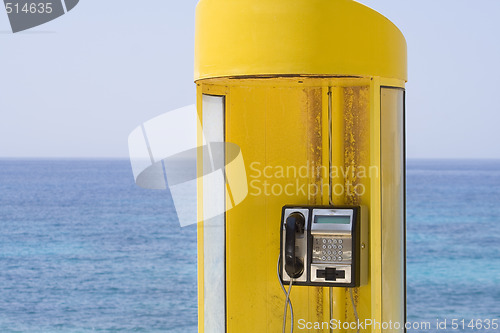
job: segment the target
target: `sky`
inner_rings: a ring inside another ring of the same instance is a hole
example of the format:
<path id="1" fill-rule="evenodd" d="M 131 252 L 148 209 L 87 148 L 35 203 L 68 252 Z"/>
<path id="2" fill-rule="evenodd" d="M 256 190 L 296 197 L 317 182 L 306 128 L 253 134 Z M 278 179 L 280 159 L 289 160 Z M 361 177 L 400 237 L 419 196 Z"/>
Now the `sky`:
<path id="1" fill-rule="evenodd" d="M 152 0 L 145 2 L 126 0 L 82 0 L 73 10 L 58 19 L 25 32 L 12 34 L 4 8 L 0 8 L 0 59 L 3 66 L 0 72 L 0 157 L 128 158 L 127 138 L 130 132 L 140 124 L 163 113 L 195 102 L 195 86 L 193 82 L 194 22 L 195 0 Z M 500 32 L 500 1 L 496 0 L 361 0 L 360 2 L 380 12 L 397 25 L 406 37 L 408 48 L 409 80 L 407 86 L 407 154 L 409 158 L 500 158 L 500 128 L 500 104 L 497 100 L 500 90 L 496 81 L 500 74 L 500 44 L 497 40 Z"/>

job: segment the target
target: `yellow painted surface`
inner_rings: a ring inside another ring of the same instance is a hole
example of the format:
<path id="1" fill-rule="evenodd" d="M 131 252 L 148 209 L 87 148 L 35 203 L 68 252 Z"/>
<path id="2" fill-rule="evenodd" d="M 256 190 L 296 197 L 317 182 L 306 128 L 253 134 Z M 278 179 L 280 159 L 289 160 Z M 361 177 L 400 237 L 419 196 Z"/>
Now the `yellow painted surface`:
<path id="1" fill-rule="evenodd" d="M 321 115 L 322 88 L 259 87 L 242 85 L 230 87 L 231 103 L 227 105 L 228 123 L 226 128 L 228 141 L 238 144 L 243 151 L 250 183 L 249 195 L 242 204 L 227 213 L 227 280 L 228 332 L 275 332 L 282 324 L 283 297 L 276 275 L 276 267 L 279 251 L 279 225 L 282 205 L 289 203 L 316 203 L 317 194 L 311 197 L 298 193 L 290 196 L 282 195 L 274 195 L 289 183 L 295 183 L 295 178 L 277 175 L 274 170 L 278 171 L 280 167 L 295 166 L 297 169 L 307 165 L 307 161 L 321 163 L 321 122 L 317 120 Z M 310 290 L 297 287 L 293 292 L 296 312 L 307 320 L 317 321 L 322 315 L 322 310 L 317 311 L 321 305 L 322 289 L 316 288 Z M 316 181 L 311 175 L 298 179 L 299 187 Z M 273 124 L 273 126 L 261 126 L 264 124 Z M 273 169 L 264 169 L 267 165 Z M 290 192 L 296 191 L 290 187 Z"/>
<path id="2" fill-rule="evenodd" d="M 388 201 L 381 196 L 391 195 L 387 190 L 383 193 L 380 185 L 392 181 L 388 178 L 381 180 L 380 173 L 371 173 L 371 166 L 380 172 L 381 162 L 389 160 L 385 154 L 381 160 L 381 145 L 388 145 L 381 140 L 381 127 L 392 132 L 398 124 L 392 119 L 381 119 L 380 102 L 380 78 L 296 78 L 274 79 L 235 79 L 223 78 L 198 81 L 198 93 L 226 95 L 226 140 L 240 145 L 245 162 L 249 184 L 249 195 L 241 204 L 226 213 L 226 268 L 227 326 L 228 332 L 277 332 L 281 330 L 284 299 L 276 274 L 276 267 L 279 251 L 281 207 L 286 204 L 328 204 L 329 184 L 343 186 L 361 184 L 366 190 L 361 196 L 351 191 L 342 193 L 334 192 L 332 196 L 334 204 L 362 204 L 369 208 L 370 239 L 369 244 L 370 261 L 368 285 L 354 289 L 359 318 L 372 318 L 379 321 L 386 317 L 383 312 L 402 307 L 401 301 L 382 296 L 382 276 L 388 272 L 387 267 L 382 270 L 382 240 L 390 236 L 391 230 L 382 228 L 382 203 Z M 295 286 L 292 290 L 296 331 L 299 318 L 312 323 L 330 321 L 329 290 L 325 288 Z M 349 294 L 344 288 L 334 288 L 334 319 L 354 321 Z M 339 172 L 328 175 L 325 171 L 330 162 L 328 132 L 332 131 L 332 149 L 331 160 L 333 169 Z M 301 193 L 300 187 L 315 186 L 324 190 L 317 193 Z M 402 85 L 404 81 L 391 79 L 383 82 Z M 199 262 L 203 263 L 203 247 L 199 248 Z M 280 193 L 289 184 L 291 195 Z M 321 173 L 314 172 L 314 166 L 323 166 Z M 199 290 L 203 290 L 203 273 L 199 281 Z M 393 272 L 403 273 L 401 266 L 393 268 Z M 203 306 L 199 306 L 199 317 L 203 318 Z M 311 332 L 330 332 L 326 329 L 311 330 Z M 331 109 L 331 123 L 328 122 L 329 105 Z M 298 174 L 285 174 L 289 171 L 295 170 Z M 365 167 L 365 177 L 361 173 L 361 167 Z M 204 231 L 200 223 L 199 235 Z M 399 202 L 392 197 L 394 205 Z M 203 294 L 198 300 L 203 303 Z M 204 332 L 201 324 L 199 331 Z"/>
<path id="3" fill-rule="evenodd" d="M 402 34 L 395 25 L 375 11 L 355 1 L 348 0 L 271 0 L 200 0 L 196 8 L 195 67 L 194 76 L 196 80 L 209 78 L 263 75 L 340 75 L 370 77 L 376 76 L 402 80 L 407 80 L 406 42 Z"/>

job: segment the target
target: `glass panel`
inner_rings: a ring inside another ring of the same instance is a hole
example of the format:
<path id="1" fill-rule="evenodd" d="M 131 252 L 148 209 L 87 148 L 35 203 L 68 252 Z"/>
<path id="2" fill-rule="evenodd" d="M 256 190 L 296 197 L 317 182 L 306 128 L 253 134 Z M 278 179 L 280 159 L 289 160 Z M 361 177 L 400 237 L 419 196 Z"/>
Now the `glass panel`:
<path id="1" fill-rule="evenodd" d="M 225 331 L 225 225 L 225 214 L 216 214 L 225 211 L 225 181 L 224 176 L 225 152 L 219 143 L 224 142 L 225 138 L 224 127 L 224 106 L 225 102 L 223 96 L 216 96 L 202 95 L 202 121 L 203 131 L 208 148 L 203 150 L 203 162 L 204 174 L 208 174 L 216 169 L 222 169 L 217 173 L 218 177 L 203 177 L 203 214 L 204 218 L 203 233 L 204 283 L 204 333 L 217 333 Z"/>
<path id="2" fill-rule="evenodd" d="M 382 204 L 382 321 L 387 323 L 390 321 L 400 323 L 403 327 L 402 329 L 384 330 L 384 332 L 404 332 L 405 310 L 405 241 L 404 190 L 405 186 L 404 169 L 404 90 L 393 88 L 381 88 L 381 168 Z"/>

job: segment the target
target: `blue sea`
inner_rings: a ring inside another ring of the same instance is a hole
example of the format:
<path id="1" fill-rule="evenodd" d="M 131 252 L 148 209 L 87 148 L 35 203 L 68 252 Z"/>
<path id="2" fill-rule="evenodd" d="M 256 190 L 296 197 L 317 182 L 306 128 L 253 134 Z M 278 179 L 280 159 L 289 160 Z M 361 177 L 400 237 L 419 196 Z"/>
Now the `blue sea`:
<path id="1" fill-rule="evenodd" d="M 129 162 L 125 160 L 0 160 L 0 332 L 69 332 L 196 332 L 197 321 L 196 268 L 196 231 L 193 225 L 181 229 L 175 216 L 173 204 L 167 191 L 144 190 L 135 186 Z M 466 326 L 471 319 L 500 319 L 500 161 L 479 161 L 409 160 L 407 175 L 407 310 L 409 322 L 432 322 L 432 332 L 455 332 L 451 328 L 451 319 L 463 320 Z M 447 320 L 447 330 L 436 330 L 436 319 Z M 477 329 L 464 331 L 486 331 Z"/>

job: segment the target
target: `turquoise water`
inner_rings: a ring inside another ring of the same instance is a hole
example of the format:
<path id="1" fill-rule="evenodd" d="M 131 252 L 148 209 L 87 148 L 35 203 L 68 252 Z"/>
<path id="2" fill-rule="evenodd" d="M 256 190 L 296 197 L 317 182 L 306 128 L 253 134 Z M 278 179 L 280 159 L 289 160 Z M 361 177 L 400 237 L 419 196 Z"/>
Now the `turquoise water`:
<path id="1" fill-rule="evenodd" d="M 0 160 L 0 332 L 195 332 L 197 319 L 196 288 L 196 231 L 194 226 L 180 228 L 172 212 L 173 206 L 167 192 L 140 189 L 134 185 L 128 160 Z M 408 166 L 408 298 L 408 321 L 434 321 L 438 319 L 500 319 L 500 161 L 409 161 Z"/>
<path id="2" fill-rule="evenodd" d="M 196 231 L 194 227 L 180 228 L 171 213 L 172 205 L 165 192 L 144 190 L 135 186 L 129 162 L 124 161 L 0 161 L 0 214 L 1 218 L 0 249 L 0 332 L 194 332 L 196 324 Z"/>
<path id="3" fill-rule="evenodd" d="M 408 165 L 407 180 L 407 293 L 408 321 L 428 320 L 434 323 L 436 319 L 496 319 L 500 322 L 500 161 L 410 161 Z"/>

